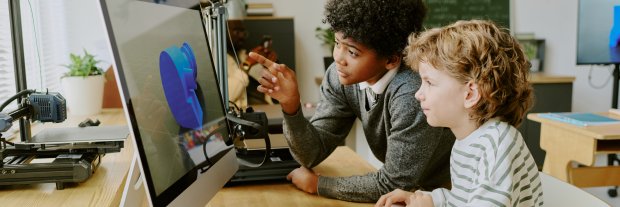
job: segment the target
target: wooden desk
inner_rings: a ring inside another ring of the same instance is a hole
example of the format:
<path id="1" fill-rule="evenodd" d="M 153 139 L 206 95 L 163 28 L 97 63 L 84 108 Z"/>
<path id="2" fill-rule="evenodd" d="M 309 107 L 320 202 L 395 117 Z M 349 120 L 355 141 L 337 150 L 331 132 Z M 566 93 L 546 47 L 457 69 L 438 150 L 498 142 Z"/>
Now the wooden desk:
<path id="1" fill-rule="evenodd" d="M 574 77 L 549 75 L 542 73 L 530 73 L 529 80 L 533 88 L 534 104 L 528 113 L 559 112 L 571 111 L 572 103 L 572 94 Z M 525 119 L 518 128 L 522 135 L 537 165 L 541 169 L 543 166 L 545 155 L 545 151 L 540 148 L 540 124 L 537 122 Z"/>
<path id="2" fill-rule="evenodd" d="M 563 83 L 573 83 L 575 79 L 575 77 L 571 76 L 562 76 L 548 75 L 543 73 L 537 72 L 539 73 L 530 73 L 529 79 L 530 83 L 535 84 L 544 84 Z"/>
<path id="3" fill-rule="evenodd" d="M 275 183 L 256 185 L 245 185 L 229 187 L 225 187 L 215 195 L 207 206 L 210 207 L 245 207 L 264 206 L 275 207 L 284 206 L 288 207 L 293 206 L 371 206 L 375 204 L 369 203 L 355 203 L 331 199 L 309 194 L 297 189 L 293 184 L 285 182 L 283 183 Z M 331 176 L 340 176 L 363 175 L 377 170 L 349 148 L 342 146 L 337 148 L 333 154 L 329 156 L 326 160 L 313 169 L 322 175 Z"/>
<path id="4" fill-rule="evenodd" d="M 545 160 L 542 171 L 559 179 L 570 183 L 579 187 L 612 186 L 620 185 L 620 166 L 592 167 L 597 153 L 616 153 L 620 152 L 620 124 L 582 127 L 549 119 L 540 117 L 536 114 L 529 114 L 526 118 L 541 123 L 540 147 L 546 151 Z M 600 114 L 620 119 L 620 116 L 615 115 L 608 113 L 600 113 Z M 571 163 L 572 160 L 584 166 L 574 167 Z"/>
<path id="5" fill-rule="evenodd" d="M 0 205 L 3 206 L 104 206 L 118 206 L 122 195 L 123 184 L 129 168 L 133 154 L 133 142 L 131 138 L 127 138 L 124 148 L 118 153 L 111 153 L 104 156 L 100 165 L 91 178 L 82 183 L 72 184 L 66 184 L 64 190 L 56 190 L 56 185 L 53 183 L 47 183 L 27 185 L 20 185 L 0 186 Z M 126 120 L 122 109 L 104 109 L 100 115 L 92 116 L 88 116 L 88 118 L 95 118 L 100 120 L 103 125 L 126 125 Z M 59 124 L 47 123 L 33 127 L 32 132 L 35 134 L 45 128 L 75 126 L 86 118 L 86 116 L 69 117 L 65 122 Z"/>

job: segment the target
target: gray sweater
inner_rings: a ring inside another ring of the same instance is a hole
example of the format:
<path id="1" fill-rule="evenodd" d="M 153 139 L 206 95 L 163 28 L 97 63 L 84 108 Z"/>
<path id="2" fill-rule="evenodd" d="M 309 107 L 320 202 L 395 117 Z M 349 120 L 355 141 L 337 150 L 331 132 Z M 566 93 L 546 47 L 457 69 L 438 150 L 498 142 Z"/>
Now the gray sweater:
<path id="1" fill-rule="evenodd" d="M 318 195 L 343 200 L 361 202 L 375 202 L 380 196 L 398 188 L 406 190 L 420 189 L 429 191 L 449 182 L 449 164 L 450 150 L 454 142 L 454 135 L 446 128 L 434 128 L 429 126 L 417 100 L 414 95 L 421 83 L 419 75 L 403 65 L 376 102 L 368 112 L 366 108 L 366 96 L 356 83 L 348 86 L 340 84 L 335 64 L 331 64 L 320 87 L 321 100 L 311 121 L 306 120 L 300 110 L 294 115 L 284 115 L 284 133 L 293 155 L 300 164 L 310 169 L 325 160 L 347 136 L 356 118 L 360 119 L 369 146 L 376 158 L 385 164 L 378 171 L 361 176 L 341 177 L 333 177 L 319 176 Z"/>

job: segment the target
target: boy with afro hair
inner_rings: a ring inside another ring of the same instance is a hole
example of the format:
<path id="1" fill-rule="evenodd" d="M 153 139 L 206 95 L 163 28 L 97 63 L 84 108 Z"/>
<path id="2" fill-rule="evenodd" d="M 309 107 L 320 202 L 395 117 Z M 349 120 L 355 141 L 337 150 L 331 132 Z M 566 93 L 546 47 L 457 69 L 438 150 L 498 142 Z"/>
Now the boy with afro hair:
<path id="1" fill-rule="evenodd" d="M 335 34 L 336 45 L 333 51 L 334 62 L 328 69 L 320 87 L 321 99 L 314 115 L 309 122 L 302 114 L 298 87 L 294 72 L 283 64 L 276 64 L 255 53 L 249 55 L 268 69 L 263 75 L 258 90 L 265 93 L 278 100 L 284 113 L 284 133 L 293 155 L 302 166 L 289 174 L 287 178 L 297 187 L 305 192 L 342 200 L 361 202 L 375 202 L 382 195 L 398 188 L 413 190 L 419 189 L 430 190 L 440 187 L 449 182 L 449 152 L 454 138 L 448 129 L 431 127 L 426 122 L 419 103 L 414 96 L 421 84 L 419 75 L 407 67 L 403 62 L 403 50 L 406 45 L 408 35 L 422 30 L 422 22 L 426 12 L 425 6 L 421 0 L 329 0 L 325 7 L 325 21 L 329 23 Z M 321 176 L 310 170 L 327 158 L 346 138 L 356 119 L 361 121 L 366 139 L 373 154 L 383 165 L 378 171 L 363 175 L 346 177 L 335 177 Z"/>

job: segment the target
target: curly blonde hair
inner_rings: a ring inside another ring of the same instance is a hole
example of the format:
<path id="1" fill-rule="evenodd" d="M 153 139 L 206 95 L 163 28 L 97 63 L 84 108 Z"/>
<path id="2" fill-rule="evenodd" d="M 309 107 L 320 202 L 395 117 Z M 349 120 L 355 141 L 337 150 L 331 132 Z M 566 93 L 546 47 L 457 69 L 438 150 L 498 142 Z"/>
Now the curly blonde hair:
<path id="1" fill-rule="evenodd" d="M 471 118 L 481 125 L 493 117 L 497 117 L 517 127 L 522 121 L 525 114 L 530 108 L 533 102 L 531 86 L 528 79 L 530 65 L 518 41 L 509 34 L 507 30 L 498 28 L 493 22 L 482 20 L 471 20 L 469 21 L 459 21 L 446 27 L 431 29 L 418 35 L 413 34 L 409 36 L 405 60 L 408 65 L 415 70 L 420 62 L 428 63 L 438 69 L 446 72 L 463 83 L 472 81 L 477 84 L 481 99 L 472 109 L 470 113 Z"/>

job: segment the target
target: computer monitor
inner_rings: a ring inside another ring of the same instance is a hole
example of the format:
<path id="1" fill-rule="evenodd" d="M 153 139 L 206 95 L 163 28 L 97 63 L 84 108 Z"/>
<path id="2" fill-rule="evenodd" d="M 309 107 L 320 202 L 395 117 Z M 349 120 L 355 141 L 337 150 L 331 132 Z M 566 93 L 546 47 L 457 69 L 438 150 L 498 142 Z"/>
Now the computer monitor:
<path id="1" fill-rule="evenodd" d="M 610 64 L 616 64 L 620 63 L 620 1 L 614 0 L 580 0 L 578 5 L 577 60 L 577 65 Z"/>
<path id="2" fill-rule="evenodd" d="M 154 206 L 204 206 L 210 199 L 230 178 L 238 170 L 238 165 L 230 136 L 230 132 L 222 99 L 218 86 L 213 62 L 200 12 L 195 10 L 134 0 L 100 0 L 101 8 L 108 33 L 121 95 L 131 127 L 135 143 L 140 171 L 143 176 L 149 203 Z"/>

